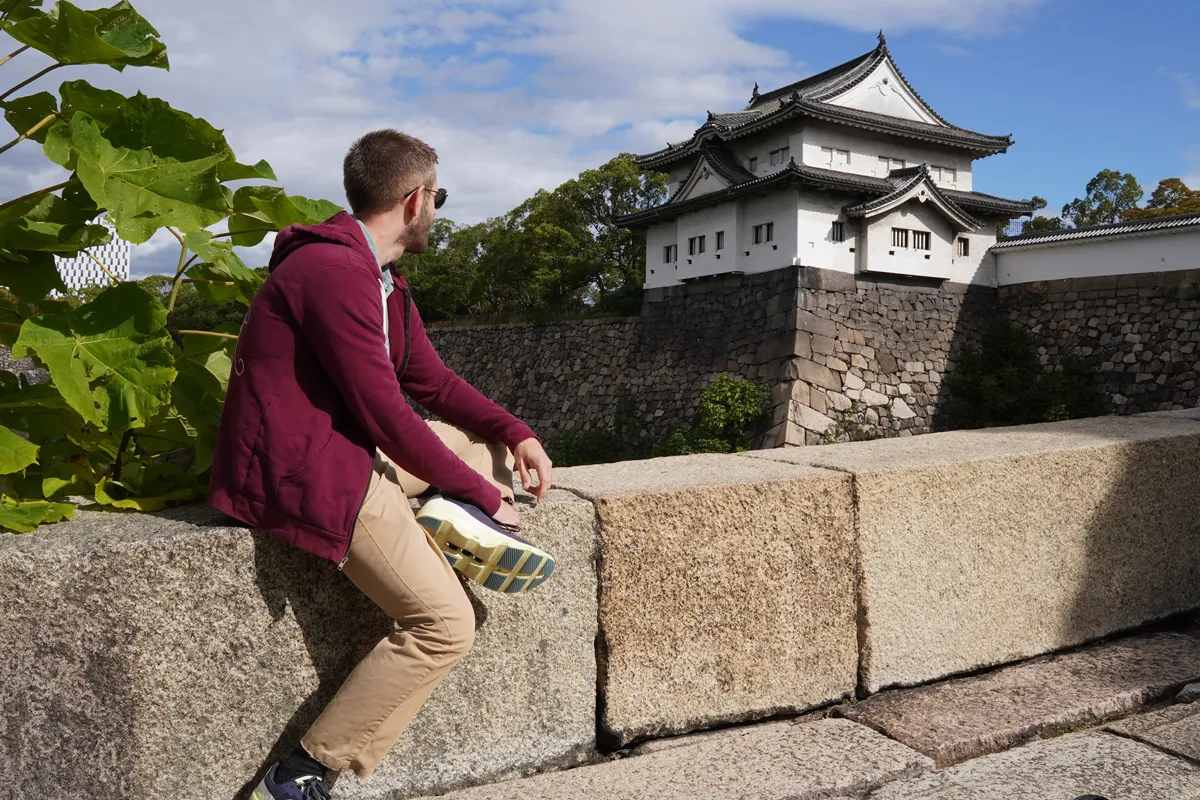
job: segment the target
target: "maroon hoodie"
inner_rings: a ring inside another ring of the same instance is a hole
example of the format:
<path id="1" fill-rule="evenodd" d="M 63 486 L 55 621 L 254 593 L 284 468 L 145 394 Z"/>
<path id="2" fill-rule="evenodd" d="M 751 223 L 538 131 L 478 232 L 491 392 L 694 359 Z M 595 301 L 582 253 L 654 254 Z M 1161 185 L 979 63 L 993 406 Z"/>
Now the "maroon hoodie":
<path id="1" fill-rule="evenodd" d="M 527 426 L 486 398 L 443 364 L 429 340 L 403 277 L 395 275 L 396 289 L 387 298 L 390 347 L 385 343 L 380 268 L 355 218 L 343 212 L 315 227 L 292 226 L 278 234 L 270 263 L 270 275 L 251 304 L 239 336 L 216 447 L 208 498 L 213 507 L 316 555 L 342 563 L 369 482 L 376 446 L 402 469 L 449 494 L 466 499 L 493 515 L 502 502 L 497 489 L 453 454 L 407 404 L 401 391 L 443 419 L 512 448 L 535 435 Z"/>

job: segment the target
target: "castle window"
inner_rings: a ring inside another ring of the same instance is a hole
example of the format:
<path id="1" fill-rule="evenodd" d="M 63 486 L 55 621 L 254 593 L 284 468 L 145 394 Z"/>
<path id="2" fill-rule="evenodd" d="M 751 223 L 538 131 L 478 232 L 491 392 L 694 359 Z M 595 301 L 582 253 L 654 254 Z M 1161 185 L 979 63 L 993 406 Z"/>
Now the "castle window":
<path id="1" fill-rule="evenodd" d="M 822 163 L 832 168 L 849 165 L 850 161 L 850 151 L 826 147 L 821 147 Z"/>
<path id="2" fill-rule="evenodd" d="M 902 159 L 893 158 L 885 156 L 880 156 L 879 160 L 883 169 L 885 174 L 893 170 L 900 169 L 904 169 L 906 166 L 906 162 Z"/>
<path id="3" fill-rule="evenodd" d="M 663 263 L 672 263 L 677 261 L 677 245 L 672 245 L 664 246 L 663 251 Z"/>
<path id="4" fill-rule="evenodd" d="M 907 248 L 909 241 L 909 233 L 908 229 L 892 228 L 892 247 L 901 248 Z"/>
<path id="5" fill-rule="evenodd" d="M 832 223 L 831 238 L 832 242 L 845 242 L 844 223 L 841 221 L 835 221 Z"/>
<path id="6" fill-rule="evenodd" d="M 970 254 L 970 244 L 968 239 L 964 238 L 959 238 L 957 241 L 957 252 L 960 257 L 968 257 Z"/>
<path id="7" fill-rule="evenodd" d="M 754 244 L 759 244 L 772 242 L 774 238 L 773 233 L 773 222 L 757 225 L 753 227 L 753 236 Z"/>
<path id="8" fill-rule="evenodd" d="M 747 167 L 750 172 L 756 172 L 758 163 L 757 157 L 750 157 L 748 161 Z"/>
<path id="9" fill-rule="evenodd" d="M 702 235 L 698 237 L 698 250 L 697 252 L 701 254 L 705 252 L 705 241 L 706 237 Z"/>
<path id="10" fill-rule="evenodd" d="M 769 155 L 770 159 L 770 163 L 772 166 L 787 163 L 790 158 L 790 148 L 786 147 L 774 151 L 770 151 Z"/>
<path id="11" fill-rule="evenodd" d="M 912 231 L 913 248 L 920 250 L 930 250 L 931 237 L 929 232 L 921 231 Z"/>
<path id="12" fill-rule="evenodd" d="M 724 232 L 719 230 L 716 234 L 716 244 L 715 249 L 719 251 L 724 249 Z"/>

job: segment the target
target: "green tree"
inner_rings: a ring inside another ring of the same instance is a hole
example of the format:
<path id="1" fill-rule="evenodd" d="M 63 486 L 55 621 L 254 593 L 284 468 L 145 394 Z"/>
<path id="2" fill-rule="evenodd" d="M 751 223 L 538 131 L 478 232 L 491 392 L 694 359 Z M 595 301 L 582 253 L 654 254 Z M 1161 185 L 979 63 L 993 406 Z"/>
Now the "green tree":
<path id="1" fill-rule="evenodd" d="M 1143 190 L 1133 175 L 1112 170 L 1102 170 L 1087 184 L 1085 196 L 1065 204 L 1062 210 L 1062 216 L 1070 220 L 1073 227 L 1083 227 L 1121 221 L 1131 209 L 1136 209 L 1144 194 Z"/>
<path id="2" fill-rule="evenodd" d="M 1150 198 L 1143 209 L 1131 209 L 1126 212 L 1126 216 L 1133 219 L 1158 217 L 1200 212 L 1200 190 L 1192 190 L 1179 178 L 1169 178 L 1161 181 L 1152 193 Z"/>
<path id="3" fill-rule="evenodd" d="M 1062 230 L 1066 227 L 1061 217 L 1051 217 L 1037 216 L 1036 212 L 1046 208 L 1048 204 L 1046 200 L 1039 196 L 1035 196 L 1031 199 L 1035 209 L 1035 216 L 1022 222 L 1020 233 L 1022 235 L 1034 233 L 1052 232 Z"/>
<path id="4" fill-rule="evenodd" d="M 16 96 L 26 85 L 56 70 L 84 65 L 168 67 L 166 49 L 155 29 L 124 0 L 108 8 L 83 10 L 64 0 L 43 11 L 41 0 L 0 0 L 0 30 L 22 45 L 3 60 L 6 75 L 31 48 L 51 57 L 53 63 L 0 94 L 0 108 L 16 137 L 0 147 L 0 155 L 27 141 L 37 142 L 49 160 L 63 169 L 63 181 L 0 204 L 0 341 L 18 357 L 30 356 L 50 373 L 50 383 L 32 387 L 8 372 L 0 377 L 0 528 L 22 532 L 72 515 L 66 497 L 89 496 L 110 507 L 150 510 L 203 496 L 231 364 L 234 327 L 265 277 L 242 262 L 234 246 L 257 244 L 267 233 L 291 224 L 320 222 L 338 210 L 335 204 L 292 196 L 269 184 L 229 186 L 232 181 L 275 181 L 269 163 L 239 163 L 222 133 L 207 122 L 140 93 L 129 97 L 76 80 L 63 82 L 56 91 Z M 138 244 L 165 228 L 181 245 L 175 275 L 121 282 L 93 251 L 112 237 L 96 220 L 105 213 L 123 239 Z M 50 291 L 68 294 L 53 260 L 55 255 L 91 257 L 107 274 L 110 282 L 74 297 L 50 298 Z"/>

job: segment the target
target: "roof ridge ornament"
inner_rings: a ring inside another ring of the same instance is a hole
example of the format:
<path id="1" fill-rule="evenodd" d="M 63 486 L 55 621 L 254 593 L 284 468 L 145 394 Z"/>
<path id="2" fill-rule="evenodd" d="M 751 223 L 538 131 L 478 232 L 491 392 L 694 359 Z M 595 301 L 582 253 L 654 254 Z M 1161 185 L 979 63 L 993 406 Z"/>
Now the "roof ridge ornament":
<path id="1" fill-rule="evenodd" d="M 753 88 L 751 96 L 751 104 L 758 99 L 760 95 L 760 88 L 758 82 L 756 81 Z"/>
<path id="2" fill-rule="evenodd" d="M 887 45 L 885 33 L 881 27 L 878 36 L 878 41 L 879 49 L 887 49 Z"/>

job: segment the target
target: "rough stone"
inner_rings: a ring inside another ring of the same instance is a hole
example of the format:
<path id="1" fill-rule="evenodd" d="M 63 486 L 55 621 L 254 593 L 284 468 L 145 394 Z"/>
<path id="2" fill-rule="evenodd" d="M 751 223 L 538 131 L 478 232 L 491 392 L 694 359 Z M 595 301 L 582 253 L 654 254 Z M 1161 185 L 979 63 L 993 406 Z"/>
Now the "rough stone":
<path id="1" fill-rule="evenodd" d="M 796 377 L 817 387 L 832 391 L 841 391 L 841 381 L 837 374 L 828 368 L 811 361 L 797 358 L 793 360 L 792 365 Z"/>
<path id="2" fill-rule="evenodd" d="M 834 420 L 822 413 L 814 409 L 807 406 L 800 405 L 796 409 L 799 416 L 799 422 L 802 427 L 815 433 L 821 434 L 826 432 L 829 428 L 835 424 Z"/>
<path id="3" fill-rule="evenodd" d="M 926 758 L 862 726 L 842 720 L 828 720 L 822 722 L 748 728 L 742 734 L 704 740 L 688 745 L 600 764 L 446 795 L 445 800 L 491 800 L 497 796 L 534 797 L 544 800 L 725 800 L 736 798 L 767 800 L 817 800 L 822 798 L 857 796 L 892 780 L 918 774 L 931 766 Z"/>
<path id="4" fill-rule="evenodd" d="M 916 414 L 903 399 L 897 398 L 891 402 L 891 414 L 895 419 L 906 420 L 916 418 Z"/>
<path id="5" fill-rule="evenodd" d="M 853 373 L 848 373 L 845 377 L 844 382 L 847 389 L 860 391 L 866 388 L 866 384 L 861 377 Z"/>
<path id="6" fill-rule="evenodd" d="M 329 564 L 260 533 L 228 526 L 228 519 L 202 506 L 190 506 L 151 516 L 83 512 L 79 519 L 21 536 L 0 536 L 0 773 L 14 797 L 74 797 L 86 785 L 88 795 L 136 799 L 161 796 L 190 800 L 231 797 L 293 746 L 359 659 L 392 629 L 392 622 Z M 481 623 L 474 649 L 448 677 L 370 780 L 339 779 L 338 797 L 371 798 L 436 791 L 522 773 L 526 769 L 578 763 L 594 749 L 596 594 L 593 508 L 567 493 L 555 491 L 539 508 L 521 508 L 526 535 L 555 554 L 558 562 L 555 578 L 535 592 L 513 598 L 470 588 Z M 67 756 L 48 766 L 49 753 Z"/>
<path id="7" fill-rule="evenodd" d="M 1200 762 L 1200 708 L 1193 704 L 1171 706 L 1152 712 L 1131 717 L 1108 725 L 1106 729 L 1152 745 L 1168 752 Z"/>
<path id="8" fill-rule="evenodd" d="M 888 405 L 890 401 L 887 396 L 871 389 L 864 389 L 861 396 L 864 403 L 871 407 L 878 407 Z"/>
<path id="9" fill-rule="evenodd" d="M 984 675 L 953 680 L 924 687 L 879 694 L 841 711 L 845 716 L 880 731 L 933 758 L 941 767 L 1028 742 L 1047 732 L 1099 721 L 1132 711 L 1169 696 L 1181 685 L 1200 676 L 1200 640 L 1179 634 L 1156 634 L 1122 640 L 1008 667 Z"/>
<path id="10" fill-rule="evenodd" d="M 1089 732 L 1050 739 L 971 761 L 936 773 L 892 783 L 871 795 L 871 800 L 971 800 L 1068 800 L 1087 794 L 1096 794 L 1114 800 L 1197 800 L 1200 796 L 1200 767 L 1134 741 L 1103 733 Z"/>
<path id="11" fill-rule="evenodd" d="M 1192 420 L 1149 417 L 1101 418 L 1023 427 L 969 431 L 824 447 L 814 451 L 764 451 L 744 455 L 853 472 L 856 482 L 864 638 L 862 677 L 870 692 L 891 685 L 911 685 L 1077 645 L 1200 606 L 1200 512 L 1200 427 Z"/>
<path id="12" fill-rule="evenodd" d="M 607 737 L 623 743 L 642 737 L 686 732 L 719 723 L 744 721 L 810 708 L 852 693 L 857 665 L 850 476 L 729 455 L 704 455 L 667 458 L 556 470 L 555 483 L 595 501 L 600 523 L 601 724 Z M 773 559 L 747 558 L 747 553 L 774 552 Z"/>

